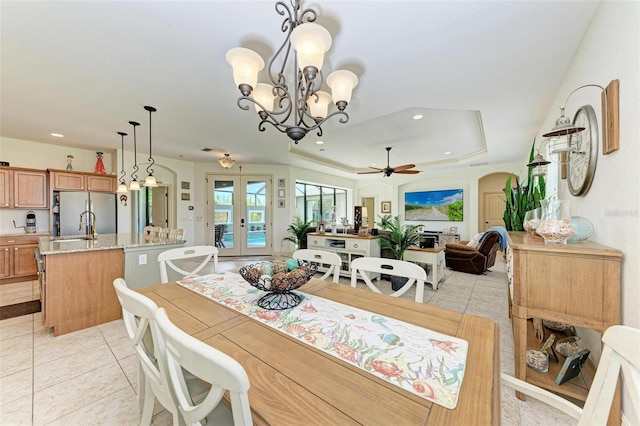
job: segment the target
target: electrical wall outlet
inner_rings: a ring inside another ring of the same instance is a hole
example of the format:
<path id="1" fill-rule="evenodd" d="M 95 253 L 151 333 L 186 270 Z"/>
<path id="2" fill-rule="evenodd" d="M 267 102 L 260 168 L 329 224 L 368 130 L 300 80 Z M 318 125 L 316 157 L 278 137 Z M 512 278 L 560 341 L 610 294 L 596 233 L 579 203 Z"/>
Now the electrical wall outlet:
<path id="1" fill-rule="evenodd" d="M 139 265 L 146 265 L 147 263 L 147 254 L 140 254 L 139 257 Z"/>

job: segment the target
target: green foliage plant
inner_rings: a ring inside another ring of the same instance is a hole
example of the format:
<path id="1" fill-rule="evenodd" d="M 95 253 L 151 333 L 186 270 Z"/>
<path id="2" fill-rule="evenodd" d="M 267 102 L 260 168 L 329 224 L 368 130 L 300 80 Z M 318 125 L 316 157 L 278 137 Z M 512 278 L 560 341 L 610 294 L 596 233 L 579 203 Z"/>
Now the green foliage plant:
<path id="1" fill-rule="evenodd" d="M 287 231 L 289 235 L 283 238 L 283 241 L 289 241 L 295 244 L 298 250 L 301 248 L 301 245 L 304 240 L 309 232 L 311 227 L 311 221 L 305 222 L 300 216 L 296 216 L 291 224 L 288 226 Z"/>
<path id="2" fill-rule="evenodd" d="M 419 225 L 414 225 L 400 224 L 400 216 L 381 216 L 382 220 L 378 222 L 381 229 L 389 232 L 389 234 L 381 234 L 378 238 L 380 246 L 392 251 L 396 259 L 402 260 L 404 253 L 408 248 L 419 244 L 421 237 L 419 230 Z"/>
<path id="3" fill-rule="evenodd" d="M 504 188 L 506 207 L 503 218 L 507 231 L 524 231 L 523 225 L 525 213 L 530 210 L 536 209 L 541 205 L 540 201 L 546 198 L 546 185 L 544 176 L 533 176 L 533 168 L 528 167 L 528 172 L 526 185 L 522 185 L 516 177 L 516 184 L 514 188 L 512 185 L 512 176 L 508 177 Z M 530 151 L 529 162 L 533 161 L 535 154 L 535 139 Z"/>

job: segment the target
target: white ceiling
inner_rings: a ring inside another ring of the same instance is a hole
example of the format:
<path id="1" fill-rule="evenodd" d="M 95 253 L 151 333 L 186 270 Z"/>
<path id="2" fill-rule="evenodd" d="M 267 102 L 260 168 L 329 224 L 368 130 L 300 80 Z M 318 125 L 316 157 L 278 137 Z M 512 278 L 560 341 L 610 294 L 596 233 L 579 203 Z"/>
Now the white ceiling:
<path id="1" fill-rule="evenodd" d="M 138 152 L 148 153 L 148 114 L 142 107 L 149 104 L 158 110 L 153 116 L 153 154 L 193 161 L 213 161 L 227 151 L 238 163 L 282 163 L 322 170 L 331 165 L 337 175 L 377 180 L 381 175 L 355 175 L 374 163 L 379 167 L 386 166 L 385 146 L 392 146 L 391 166 L 415 162 L 419 170 L 440 167 L 465 167 L 472 163 L 522 161 L 546 115 L 560 83 L 599 2 L 587 1 L 320 1 L 303 3 L 319 11 L 318 21 L 333 35 L 333 44 L 325 59 L 325 74 L 342 67 L 357 73 L 360 82 L 347 109 L 350 119 L 346 125 L 335 120 L 324 125 L 322 139 L 310 132 L 297 146 L 270 126 L 260 134 L 255 110 L 243 111 L 236 106 L 239 94 L 224 56 L 229 47 L 251 47 L 268 61 L 283 41 L 282 19 L 270 1 L 0 1 L 1 26 L 1 136 L 110 152 L 121 146 L 117 131 L 127 131 L 126 150 L 132 150 L 132 129 L 127 121 L 138 120 Z M 52 131 L 66 135 L 62 140 L 49 135 Z M 422 121 L 411 120 L 416 113 L 425 115 Z"/>

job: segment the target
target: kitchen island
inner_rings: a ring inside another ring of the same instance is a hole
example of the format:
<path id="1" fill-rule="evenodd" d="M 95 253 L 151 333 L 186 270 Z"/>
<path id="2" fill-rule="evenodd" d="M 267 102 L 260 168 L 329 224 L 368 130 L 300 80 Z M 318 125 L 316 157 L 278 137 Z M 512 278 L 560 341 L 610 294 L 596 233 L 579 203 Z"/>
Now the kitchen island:
<path id="1" fill-rule="evenodd" d="M 96 240 L 86 238 L 86 236 L 52 237 L 40 237 L 39 248 L 44 260 L 43 277 L 41 284 L 42 324 L 47 327 L 52 327 L 56 336 L 111 321 L 121 317 L 121 309 L 112 284 L 115 278 L 127 278 L 124 270 L 131 270 L 131 275 L 138 268 L 159 274 L 159 267 L 157 263 L 157 253 L 184 244 L 183 240 L 176 240 L 140 234 L 99 234 Z"/>

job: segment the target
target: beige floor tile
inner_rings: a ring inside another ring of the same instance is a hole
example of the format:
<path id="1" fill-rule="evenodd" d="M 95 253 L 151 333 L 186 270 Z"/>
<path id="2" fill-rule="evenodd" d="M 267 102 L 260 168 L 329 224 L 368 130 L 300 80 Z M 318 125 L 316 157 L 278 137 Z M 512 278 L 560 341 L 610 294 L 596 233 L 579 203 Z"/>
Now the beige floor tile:
<path id="1" fill-rule="evenodd" d="M 119 319 L 105 324 L 98 325 L 99 329 L 107 343 L 111 343 L 113 341 L 118 340 L 124 337 L 128 337 L 124 323 L 123 319 Z"/>
<path id="2" fill-rule="evenodd" d="M 126 336 L 109 342 L 109 346 L 111 349 L 115 357 L 119 360 L 130 356 L 136 353 L 133 347 L 132 340 Z"/>
<path id="3" fill-rule="evenodd" d="M 84 374 L 97 368 L 112 364 L 115 358 L 112 352 L 105 341 L 102 345 L 86 347 L 81 346 L 70 356 L 55 359 L 48 362 L 37 363 L 34 368 L 34 391 L 38 391 L 71 379 Z"/>
<path id="4" fill-rule="evenodd" d="M 19 336 L 32 336 L 33 332 L 33 324 L 30 320 L 26 322 L 17 322 L 12 324 L 8 324 L 0 328 L 0 340 L 10 339 Z"/>
<path id="5" fill-rule="evenodd" d="M 90 328 L 59 336 L 55 338 L 51 330 L 47 330 L 41 333 L 34 333 L 34 352 L 35 356 L 34 360 L 37 365 L 57 359 L 69 357 L 82 348 L 103 345 L 105 344 L 105 340 L 97 327 Z"/>
<path id="6" fill-rule="evenodd" d="M 32 386 L 33 370 L 30 368 L 2 377 L 0 387 L 0 400 L 3 404 L 20 399 L 26 396 L 31 396 L 33 390 Z M 2 424 L 1 419 L 0 424 Z"/>
<path id="7" fill-rule="evenodd" d="M 4 378 L 5 377 L 24 370 L 31 370 L 33 366 L 33 349 L 29 349 L 25 350 L 14 351 L 6 354 L 0 355 L 0 377 Z"/>
<path id="8" fill-rule="evenodd" d="M 120 366 L 132 387 L 137 395 L 138 385 L 138 369 L 139 363 L 137 355 L 132 355 L 122 359 L 117 359 Z"/>
<path id="9" fill-rule="evenodd" d="M 139 424 L 139 415 L 137 405 L 137 400 L 134 392 L 129 386 L 113 393 L 101 399 L 91 403 L 67 415 L 63 416 L 48 424 L 52 426 L 65 426 L 72 425 L 76 426 L 87 425 L 105 425 L 134 426 Z"/>
<path id="10" fill-rule="evenodd" d="M 43 425 L 70 414 L 88 405 L 103 399 L 117 391 L 130 387 L 129 383 L 117 362 L 114 360 L 105 366 L 90 371 L 39 391 L 35 392 L 33 397 L 34 425 Z"/>
<path id="11" fill-rule="evenodd" d="M 6 319 L 4 320 L 0 320 L 0 330 L 5 327 L 10 326 L 21 323 L 27 322 L 31 322 L 35 314 L 31 314 L 29 315 L 25 315 L 17 317 Z"/>
<path id="12" fill-rule="evenodd" d="M 23 351 L 32 350 L 33 346 L 33 336 L 30 334 L 24 334 L 9 338 L 0 340 L 0 355 L 7 355 L 13 352 L 19 351 Z"/>
<path id="13" fill-rule="evenodd" d="M 2 401 L 0 408 L 0 423 L 4 426 L 23 426 L 32 424 L 32 395 L 31 394 L 9 402 Z"/>

